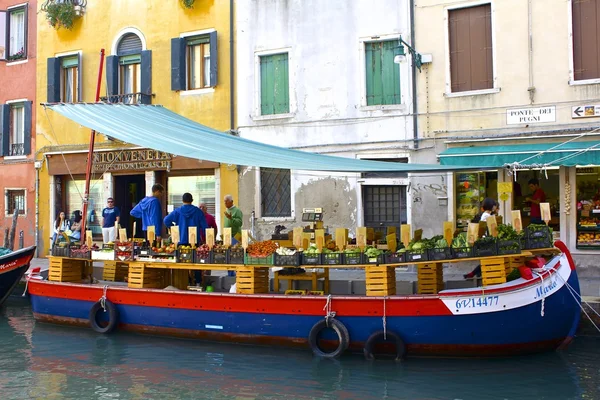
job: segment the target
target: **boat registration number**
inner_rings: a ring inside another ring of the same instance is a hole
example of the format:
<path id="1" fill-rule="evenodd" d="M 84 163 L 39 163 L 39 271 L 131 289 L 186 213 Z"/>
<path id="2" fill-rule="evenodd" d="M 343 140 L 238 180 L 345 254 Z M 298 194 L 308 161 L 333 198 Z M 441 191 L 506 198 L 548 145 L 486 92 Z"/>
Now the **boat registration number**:
<path id="1" fill-rule="evenodd" d="M 498 305 L 499 296 L 479 296 L 481 297 L 476 297 L 464 299 L 458 299 L 456 302 L 456 308 L 458 309 L 473 308 L 490 307 Z"/>

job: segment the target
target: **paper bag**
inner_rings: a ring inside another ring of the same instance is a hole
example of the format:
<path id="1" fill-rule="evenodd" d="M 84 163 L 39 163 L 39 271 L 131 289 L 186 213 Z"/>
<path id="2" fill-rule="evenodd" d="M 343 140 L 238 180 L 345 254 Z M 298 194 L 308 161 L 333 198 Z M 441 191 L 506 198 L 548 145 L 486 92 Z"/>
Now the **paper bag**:
<path id="1" fill-rule="evenodd" d="M 357 247 L 361 248 L 361 252 L 366 247 L 367 241 L 367 228 L 365 227 L 357 227 L 356 240 Z"/>
<path id="2" fill-rule="evenodd" d="M 173 226 L 170 228 L 171 232 L 171 241 L 177 246 L 180 242 L 180 236 L 179 227 L 177 226 Z"/>
<path id="3" fill-rule="evenodd" d="M 550 204 L 546 202 L 547 203 L 540 203 L 541 218 L 547 225 L 551 218 Z"/>
<path id="4" fill-rule="evenodd" d="M 467 237 L 467 242 L 468 242 L 471 247 L 475 241 L 479 238 L 479 234 L 480 224 L 478 223 L 470 223 L 468 224 Z"/>
<path id="5" fill-rule="evenodd" d="M 86 240 L 86 244 L 90 249 L 93 245 L 93 240 L 92 231 L 90 230 L 86 230 L 85 233 Z"/>
<path id="6" fill-rule="evenodd" d="M 317 246 L 317 249 L 321 252 L 325 244 L 325 239 L 324 235 L 325 235 L 324 229 L 316 229 L 315 232 L 315 242 Z"/>
<path id="7" fill-rule="evenodd" d="M 249 234 L 248 230 L 245 229 L 241 231 L 241 243 L 242 247 L 244 250 L 245 251 L 248 246 L 249 240 Z"/>
<path id="8" fill-rule="evenodd" d="M 303 248 L 302 239 L 303 228 L 301 227 L 297 227 L 293 228 L 293 246 L 297 249 Z"/>
<path id="9" fill-rule="evenodd" d="M 453 221 L 445 221 L 443 224 L 443 235 L 445 239 L 448 244 L 448 246 L 451 246 L 453 241 L 454 235 L 454 225 Z"/>
<path id="10" fill-rule="evenodd" d="M 487 229 L 491 236 L 496 237 L 498 236 L 498 228 L 497 221 L 495 216 L 489 216 L 485 221 L 487 225 Z"/>
<path id="11" fill-rule="evenodd" d="M 389 252 L 395 253 L 397 248 L 397 238 L 395 233 L 393 233 L 388 235 L 387 234 L 386 239 L 387 244 Z"/>
<path id="12" fill-rule="evenodd" d="M 198 239 L 197 232 L 197 227 L 193 226 L 189 226 L 191 227 L 188 227 L 188 239 L 189 243 L 192 247 L 196 247 L 195 246 L 198 242 L 197 237 Z"/>
<path id="13" fill-rule="evenodd" d="M 119 238 L 120 242 L 127 242 L 127 233 L 125 228 L 121 228 L 123 229 L 119 229 Z"/>
<path id="14" fill-rule="evenodd" d="M 523 229 L 523 227 L 521 215 L 521 211 L 519 210 L 515 210 L 511 211 L 511 221 L 513 228 L 517 231 L 515 232 L 520 233 Z"/>
<path id="15" fill-rule="evenodd" d="M 411 240 L 411 225 L 409 224 L 405 224 L 401 225 L 401 241 L 404 245 L 407 248 Z"/>
<path id="16" fill-rule="evenodd" d="M 207 228 L 205 232 L 206 238 L 206 243 L 211 250 L 215 243 L 215 235 L 214 228 Z"/>
<path id="17" fill-rule="evenodd" d="M 414 233 L 414 238 L 415 242 L 422 240 L 422 236 L 423 230 L 421 229 L 416 229 Z"/>
<path id="18" fill-rule="evenodd" d="M 147 238 L 150 244 L 153 244 L 156 239 L 155 228 L 155 226 L 148 226 L 147 229 Z"/>
<path id="19" fill-rule="evenodd" d="M 335 240 L 336 244 L 340 251 L 342 251 L 346 248 L 347 242 L 348 233 L 348 229 L 344 228 L 337 228 L 335 231 Z"/>
<path id="20" fill-rule="evenodd" d="M 223 230 L 223 246 L 227 248 L 231 246 L 232 240 L 232 232 L 231 227 L 225 227 Z"/>

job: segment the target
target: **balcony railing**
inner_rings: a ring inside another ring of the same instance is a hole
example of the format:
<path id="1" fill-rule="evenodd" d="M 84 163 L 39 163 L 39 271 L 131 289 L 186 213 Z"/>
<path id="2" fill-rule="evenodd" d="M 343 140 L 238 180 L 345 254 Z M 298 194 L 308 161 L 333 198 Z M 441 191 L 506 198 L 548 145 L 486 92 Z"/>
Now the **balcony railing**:
<path id="1" fill-rule="evenodd" d="M 51 4 L 63 3 L 67 3 L 72 5 L 81 7 L 83 9 L 85 8 L 87 4 L 87 0 L 47 0 L 42 4 L 41 9 L 43 12 L 47 11 L 47 7 Z"/>
<path id="2" fill-rule="evenodd" d="M 100 101 L 107 103 L 112 103 L 135 104 L 151 104 L 152 97 L 154 97 L 154 94 L 150 95 L 140 92 L 135 93 L 123 94 L 116 95 L 112 95 L 104 97 L 101 97 Z"/>
<path id="3" fill-rule="evenodd" d="M 25 154 L 24 143 L 17 143 L 15 144 L 11 144 L 10 147 L 10 151 L 9 155 L 12 156 L 24 156 Z"/>

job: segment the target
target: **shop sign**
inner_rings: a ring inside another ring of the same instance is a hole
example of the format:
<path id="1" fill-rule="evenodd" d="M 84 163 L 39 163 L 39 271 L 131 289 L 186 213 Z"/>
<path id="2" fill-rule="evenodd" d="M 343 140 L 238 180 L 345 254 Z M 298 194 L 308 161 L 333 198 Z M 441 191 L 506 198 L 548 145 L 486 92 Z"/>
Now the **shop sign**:
<path id="1" fill-rule="evenodd" d="M 132 150 L 119 150 L 98 152 L 94 153 L 93 172 L 103 172 L 134 170 L 165 170 L 170 169 L 172 157 L 171 154 L 150 149 L 134 149 Z"/>
<path id="2" fill-rule="evenodd" d="M 497 191 L 499 195 L 500 200 L 505 201 L 509 200 L 509 195 L 512 193 L 513 189 L 513 183 L 511 182 L 499 182 L 497 185 Z"/>
<path id="3" fill-rule="evenodd" d="M 520 109 L 508 109 L 506 112 L 507 124 L 530 124 L 535 123 L 556 122 L 556 106 L 549 106 L 547 107 L 524 108 Z"/>
<path id="4" fill-rule="evenodd" d="M 582 106 L 576 106 L 572 107 L 572 119 L 583 118 L 596 117 L 600 117 L 600 105 L 584 105 Z"/>

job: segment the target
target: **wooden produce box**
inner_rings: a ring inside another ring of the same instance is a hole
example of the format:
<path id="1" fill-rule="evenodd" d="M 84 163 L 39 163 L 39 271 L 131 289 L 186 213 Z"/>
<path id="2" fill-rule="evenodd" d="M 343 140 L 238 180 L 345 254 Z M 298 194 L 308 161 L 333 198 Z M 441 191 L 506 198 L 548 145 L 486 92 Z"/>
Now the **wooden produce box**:
<path id="1" fill-rule="evenodd" d="M 431 263 L 429 264 L 419 265 L 417 276 L 418 277 L 417 290 L 418 294 L 435 294 L 444 289 L 443 272 L 443 267 L 441 263 Z"/>
<path id="2" fill-rule="evenodd" d="M 163 288 L 167 286 L 165 277 L 168 270 L 147 268 L 145 263 L 137 262 L 129 263 L 128 287 L 133 288 Z"/>
<path id="3" fill-rule="evenodd" d="M 393 267 L 383 266 L 365 266 L 366 288 L 366 292 L 367 296 L 387 296 L 396 294 L 396 279 L 395 270 Z"/>
<path id="4" fill-rule="evenodd" d="M 490 258 L 486 259 L 482 259 L 481 264 L 482 278 L 483 286 L 487 286 L 492 285 L 501 284 L 506 282 L 506 272 L 508 268 L 507 265 L 508 263 L 506 258 Z"/>
<path id="5" fill-rule="evenodd" d="M 129 268 L 128 264 L 126 263 L 115 261 L 105 261 L 103 271 L 103 280 L 108 281 L 120 282 L 124 281 L 126 276 L 128 276 Z"/>
<path id="6" fill-rule="evenodd" d="M 246 294 L 269 293 L 269 267 L 238 266 L 236 269 L 236 285 L 237 293 Z"/>
<path id="7" fill-rule="evenodd" d="M 58 282 L 81 282 L 83 275 L 88 272 L 86 266 L 87 261 L 82 259 L 72 259 L 55 257 L 51 257 L 50 260 L 48 280 Z"/>

